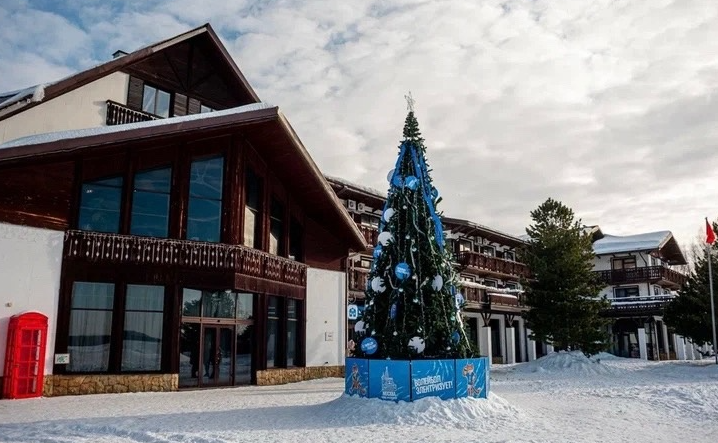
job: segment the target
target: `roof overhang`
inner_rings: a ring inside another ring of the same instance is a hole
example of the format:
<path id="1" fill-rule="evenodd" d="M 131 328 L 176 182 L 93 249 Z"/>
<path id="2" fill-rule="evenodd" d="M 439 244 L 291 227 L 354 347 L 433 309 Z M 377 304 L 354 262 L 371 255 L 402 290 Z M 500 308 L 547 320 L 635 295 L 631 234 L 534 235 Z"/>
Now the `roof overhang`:
<path id="1" fill-rule="evenodd" d="M 38 158 L 51 159 L 65 157 L 69 154 L 92 150 L 111 150 L 119 145 L 126 146 L 156 140 L 160 142 L 180 135 L 185 137 L 210 136 L 230 131 L 237 132 L 252 145 L 275 171 L 285 185 L 298 199 L 307 215 L 329 226 L 340 226 L 352 250 L 364 250 L 366 246 L 364 237 L 339 200 L 289 123 L 277 107 L 267 107 L 238 113 L 211 113 L 196 119 L 183 117 L 163 120 L 161 125 L 149 126 L 140 124 L 131 129 L 67 138 L 42 143 L 0 148 L 0 166 L 24 162 Z"/>
<path id="2" fill-rule="evenodd" d="M 489 240 L 489 241 L 512 247 L 518 247 L 526 244 L 526 242 L 517 237 L 483 226 L 467 220 L 446 217 L 442 217 L 445 229 L 451 229 L 452 232 L 459 233 L 468 236 L 478 235 Z"/>
<path id="3" fill-rule="evenodd" d="M 6 108 L 0 110 L 0 120 L 2 120 L 118 71 L 133 73 L 142 73 L 145 78 L 155 79 L 159 86 L 168 87 L 177 92 L 183 92 L 197 88 L 207 88 L 210 82 L 218 83 L 211 89 L 229 91 L 235 95 L 232 102 L 222 104 L 230 107 L 259 102 L 259 98 L 231 57 L 217 35 L 209 24 L 204 25 L 163 41 L 141 48 L 133 52 L 69 76 L 44 87 L 44 96 L 41 101 L 25 100 L 10 105 Z M 206 72 L 196 72 L 192 78 L 193 62 L 189 61 L 194 57 L 210 57 L 221 62 L 214 69 L 210 69 Z M 166 84 L 170 79 L 177 84 Z M 156 75 L 161 70 L 164 75 Z"/>

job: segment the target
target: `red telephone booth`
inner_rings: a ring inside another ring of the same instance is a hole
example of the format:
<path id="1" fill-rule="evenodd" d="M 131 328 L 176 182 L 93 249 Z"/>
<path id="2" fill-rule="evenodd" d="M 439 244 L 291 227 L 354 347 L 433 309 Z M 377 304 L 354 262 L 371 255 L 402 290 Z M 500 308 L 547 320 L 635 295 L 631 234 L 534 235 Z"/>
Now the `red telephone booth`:
<path id="1" fill-rule="evenodd" d="M 29 312 L 11 316 L 8 329 L 3 382 L 3 398 L 17 399 L 42 396 L 43 388 L 48 319 L 45 315 L 35 312 Z"/>

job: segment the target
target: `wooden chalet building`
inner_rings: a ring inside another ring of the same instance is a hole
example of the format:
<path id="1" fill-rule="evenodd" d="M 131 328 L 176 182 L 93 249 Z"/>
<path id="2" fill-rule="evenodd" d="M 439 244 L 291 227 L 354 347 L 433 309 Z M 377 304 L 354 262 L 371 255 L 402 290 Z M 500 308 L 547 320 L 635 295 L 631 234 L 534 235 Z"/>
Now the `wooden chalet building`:
<path id="1" fill-rule="evenodd" d="M 673 333 L 662 320 L 663 310 L 666 303 L 676 296 L 676 292 L 687 280 L 686 275 L 674 268 L 688 264 L 677 242 L 670 231 L 663 231 L 624 236 L 604 235 L 598 226 L 586 227 L 593 238 L 593 248 L 595 253 L 594 270 L 606 285 L 601 294 L 611 300 L 611 309 L 604 314 L 614 320 L 610 328 L 612 339 L 610 352 L 620 357 L 639 358 L 655 360 L 678 359 L 692 359 L 697 357 L 697 349 L 684 338 Z"/>
<path id="2" fill-rule="evenodd" d="M 469 221 L 444 217 L 443 221 L 447 243 L 454 251 L 461 282 L 461 291 L 467 302 L 465 314 L 470 332 L 482 355 L 490 355 L 495 363 L 510 363 L 526 361 L 544 353 L 546 348 L 530 340 L 520 313 L 527 309 L 523 306 L 520 279 L 530 277 L 527 266 L 516 261 L 516 249 L 525 242 L 518 238 Z M 350 256 L 347 266 L 348 285 L 347 294 L 347 305 L 357 305 L 362 311 L 365 290 L 372 259 L 373 248 L 377 241 L 379 223 L 385 202 L 385 193 L 334 177 L 326 178 L 346 209 L 364 235 L 365 249 Z M 352 339 L 355 322 L 349 321 L 347 325 L 347 338 Z"/>
<path id="3" fill-rule="evenodd" d="M 44 86 L 0 95 L 0 339 L 0 361 L 4 358 L 8 319 L 19 312 L 34 310 L 49 316 L 49 334 L 45 368 L 45 395 L 180 389 L 253 384 L 272 384 L 343 373 L 346 275 L 343 268 L 349 249 L 364 249 L 364 237 L 338 200 L 279 108 L 261 103 L 209 24 Z"/>

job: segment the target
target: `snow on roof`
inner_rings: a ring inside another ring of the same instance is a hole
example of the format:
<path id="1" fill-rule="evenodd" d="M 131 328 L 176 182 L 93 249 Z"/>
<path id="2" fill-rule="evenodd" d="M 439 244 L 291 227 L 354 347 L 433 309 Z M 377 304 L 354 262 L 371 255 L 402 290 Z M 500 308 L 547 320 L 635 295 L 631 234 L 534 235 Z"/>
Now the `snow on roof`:
<path id="1" fill-rule="evenodd" d="M 357 184 L 342 178 L 328 175 L 324 175 L 328 180 L 333 181 L 346 186 L 354 188 L 358 190 L 377 197 L 383 199 L 387 199 L 387 193 L 375 189 L 370 187 Z"/>
<path id="2" fill-rule="evenodd" d="M 0 109 L 2 109 L 25 99 L 29 99 L 30 102 L 36 102 L 41 101 L 44 97 L 44 89 L 46 85 L 41 84 L 18 90 L 0 93 Z"/>
<path id="3" fill-rule="evenodd" d="M 593 243 L 593 248 L 596 255 L 636 251 L 650 251 L 660 249 L 672 236 L 671 231 L 659 231 L 634 235 L 624 236 L 605 235 L 603 238 Z"/>
<path id="4" fill-rule="evenodd" d="M 478 283 L 469 281 L 461 281 L 457 284 L 461 287 L 467 287 L 487 290 L 487 292 L 500 295 L 512 295 L 521 294 L 525 292 L 521 289 L 499 288 Z"/>
<path id="5" fill-rule="evenodd" d="M 6 142 L 0 145 L 0 149 L 48 143 L 68 139 L 72 139 L 126 131 L 143 128 L 164 126 L 165 125 L 211 118 L 243 113 L 272 108 L 275 106 L 269 104 L 260 102 L 224 110 L 156 120 L 112 126 L 105 126 L 73 130 L 53 132 L 28 136 Z"/>

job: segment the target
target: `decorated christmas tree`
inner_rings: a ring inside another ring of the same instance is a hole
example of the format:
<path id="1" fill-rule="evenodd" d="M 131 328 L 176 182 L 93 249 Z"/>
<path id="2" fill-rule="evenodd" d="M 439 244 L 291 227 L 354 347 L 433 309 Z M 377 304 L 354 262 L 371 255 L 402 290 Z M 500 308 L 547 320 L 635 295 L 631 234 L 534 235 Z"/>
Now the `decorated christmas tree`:
<path id="1" fill-rule="evenodd" d="M 360 335 L 357 356 L 374 359 L 468 358 L 473 356 L 473 350 L 465 332 L 460 311 L 465 301 L 456 288 L 456 275 L 452 264 L 450 251 L 446 248 L 441 219 L 436 207 L 441 199 L 432 181 L 425 157 L 426 150 L 413 109 L 412 99 L 408 97 L 409 106 L 395 167 L 388 175 L 389 189 L 379 228 L 378 243 L 375 247 L 373 261 L 365 294 L 365 308 L 362 321 L 357 323 L 356 330 Z"/>

